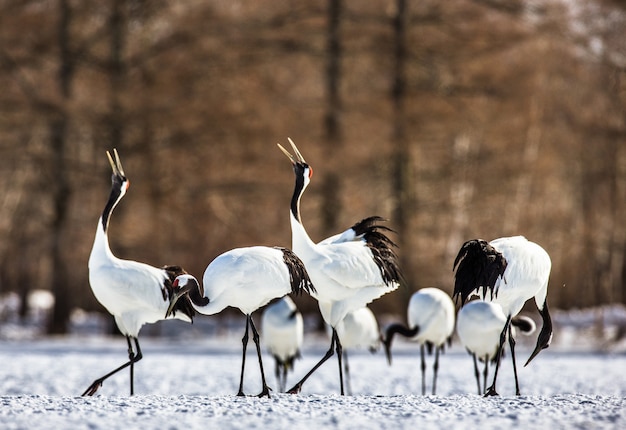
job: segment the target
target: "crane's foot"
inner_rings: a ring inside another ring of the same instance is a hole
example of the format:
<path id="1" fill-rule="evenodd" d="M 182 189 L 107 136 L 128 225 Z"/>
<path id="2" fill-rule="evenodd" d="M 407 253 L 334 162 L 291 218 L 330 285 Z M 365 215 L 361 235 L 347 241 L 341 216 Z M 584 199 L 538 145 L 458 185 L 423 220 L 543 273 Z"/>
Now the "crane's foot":
<path id="1" fill-rule="evenodd" d="M 236 395 L 236 396 L 240 397 L 244 397 L 246 396 L 244 392 L 240 390 Z"/>
<path id="2" fill-rule="evenodd" d="M 264 386 L 262 391 L 256 396 L 259 397 L 259 398 L 267 396 L 268 398 L 272 397 L 270 395 L 271 388 L 268 386 Z"/>
<path id="3" fill-rule="evenodd" d="M 97 379 L 99 380 L 94 381 L 82 395 L 83 396 L 93 396 L 102 385 L 103 380 Z"/>
<path id="4" fill-rule="evenodd" d="M 297 384 L 289 390 L 286 392 L 289 394 L 299 394 L 301 390 L 302 386 L 299 382 L 298 384 Z"/>
<path id="5" fill-rule="evenodd" d="M 490 386 L 487 390 L 484 395 L 484 397 L 499 396 L 494 386 Z"/>

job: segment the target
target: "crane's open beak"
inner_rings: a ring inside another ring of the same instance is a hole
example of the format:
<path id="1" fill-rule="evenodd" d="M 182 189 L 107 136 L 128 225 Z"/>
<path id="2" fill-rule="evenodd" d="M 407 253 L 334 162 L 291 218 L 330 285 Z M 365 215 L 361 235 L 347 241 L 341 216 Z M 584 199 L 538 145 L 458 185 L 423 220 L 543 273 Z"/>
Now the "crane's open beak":
<path id="1" fill-rule="evenodd" d="M 295 154 L 295 157 L 288 152 L 282 145 L 278 144 L 277 143 L 278 146 L 281 150 L 290 160 L 293 164 L 295 164 L 299 162 L 304 163 L 306 163 L 302 155 L 294 143 L 291 138 L 288 138 L 289 143 L 290 143 Z"/>
<path id="2" fill-rule="evenodd" d="M 114 154 L 115 158 L 115 162 L 109 151 L 107 151 L 107 156 L 114 174 L 122 177 L 126 177 L 125 176 L 121 162 L 118 153 L 116 149 L 113 149 Z"/>
<path id="3" fill-rule="evenodd" d="M 194 286 L 187 284 L 178 290 L 173 293 L 170 299 L 170 303 L 166 313 L 165 318 L 167 318 L 171 315 L 176 304 L 180 298 L 190 293 Z"/>

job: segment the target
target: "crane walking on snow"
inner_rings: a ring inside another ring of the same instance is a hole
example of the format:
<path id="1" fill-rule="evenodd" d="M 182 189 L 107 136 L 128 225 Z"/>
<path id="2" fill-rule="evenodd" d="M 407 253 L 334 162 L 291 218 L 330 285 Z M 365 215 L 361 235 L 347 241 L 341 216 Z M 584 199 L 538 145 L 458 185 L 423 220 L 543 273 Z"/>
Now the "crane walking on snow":
<path id="1" fill-rule="evenodd" d="M 114 150 L 115 161 L 107 151 L 108 158 L 113 172 L 111 193 L 97 226 L 96 234 L 88 265 L 90 286 L 96 298 L 114 317 L 118 328 L 127 339 L 128 347 L 129 361 L 93 382 L 83 394 L 91 396 L 100 388 L 104 380 L 125 368 L 130 366 L 130 394 L 134 395 L 134 364 L 143 358 L 138 339 L 138 333 L 143 325 L 163 319 L 168 306 L 172 308 L 171 317 L 191 322 L 195 313 L 189 301 L 202 302 L 201 295 L 191 295 L 185 300 L 177 302 L 174 306 L 170 306 L 173 288 L 172 283 L 176 276 L 185 273 L 183 269 L 177 266 L 169 266 L 158 268 L 142 263 L 130 260 L 125 260 L 115 257 L 109 247 L 108 236 L 108 228 L 111 215 L 115 207 L 125 195 L 130 183 L 124 173 L 118 153 Z"/>
<path id="2" fill-rule="evenodd" d="M 393 338 L 396 333 L 403 335 L 420 344 L 422 383 L 422 395 L 426 394 L 425 374 L 426 370 L 425 349 L 431 354 L 434 347 L 435 355 L 433 367 L 433 374 L 432 395 L 436 394 L 436 385 L 439 366 L 439 353 L 444 350 L 446 343 L 450 343 L 454 331 L 455 321 L 455 314 L 454 303 L 448 294 L 437 288 L 423 288 L 414 293 L 410 299 L 407 311 L 408 327 L 401 324 L 392 324 L 386 330 L 383 342 L 388 360 L 391 365 L 391 347 Z"/>
<path id="3" fill-rule="evenodd" d="M 255 311 L 268 303 L 273 299 L 282 297 L 290 293 L 298 296 L 303 291 L 310 294 L 315 291 L 302 261 L 289 249 L 276 247 L 255 246 L 233 249 L 218 256 L 208 265 L 203 276 L 203 289 L 192 275 L 179 275 L 174 282 L 175 292 L 167 316 L 171 312 L 179 299 L 187 295 L 202 295 L 206 301 L 203 305 L 192 302 L 194 310 L 205 315 L 217 314 L 229 306 L 237 308 L 247 317 L 244 335 L 242 339 L 243 347 L 241 372 L 238 396 L 244 396 L 243 385 L 248 334 L 250 327 L 256 348 L 262 378 L 262 390 L 258 397 L 270 395 L 270 389 L 266 382 L 261 355 L 259 336 L 251 315 Z"/>
<path id="4" fill-rule="evenodd" d="M 388 228 L 379 224 L 381 217 L 369 217 L 355 224 L 346 231 L 328 238 L 317 244 L 312 241 L 302 223 L 300 212 L 300 200 L 311 179 L 313 170 L 306 162 L 294 143 L 288 139 L 295 154 L 293 156 L 279 144 L 279 147 L 292 163 L 295 176 L 295 185 L 290 206 L 290 221 L 292 233 L 292 249 L 303 261 L 317 291 L 312 296 L 317 299 L 323 320 L 332 327 L 331 346 L 324 356 L 289 392 L 298 393 L 306 380 L 336 351 L 338 356 L 340 387 L 341 394 L 344 394 L 342 362 L 342 345 L 336 331 L 337 326 L 349 312 L 363 307 L 372 301 L 398 288 L 401 276 L 397 257 L 393 249 L 395 245 L 384 233 Z"/>

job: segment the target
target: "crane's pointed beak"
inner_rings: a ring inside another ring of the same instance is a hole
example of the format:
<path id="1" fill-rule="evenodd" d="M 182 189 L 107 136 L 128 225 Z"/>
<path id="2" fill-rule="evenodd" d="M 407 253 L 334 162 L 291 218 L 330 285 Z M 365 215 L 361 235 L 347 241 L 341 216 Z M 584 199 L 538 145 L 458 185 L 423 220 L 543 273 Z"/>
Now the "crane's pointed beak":
<path id="1" fill-rule="evenodd" d="M 113 151 L 114 155 L 114 158 L 112 157 L 110 152 L 108 150 L 107 152 L 107 156 L 113 172 L 116 175 L 121 177 L 125 177 L 125 176 L 119 155 L 116 149 L 114 147 Z"/>
<path id="2" fill-rule="evenodd" d="M 552 323 L 547 304 L 547 301 L 545 301 L 542 309 L 539 311 L 542 317 L 543 321 L 543 325 L 541 330 L 538 336 L 536 346 L 532 353 L 527 361 L 524 366 L 526 367 L 542 350 L 548 348 L 551 342 L 552 338 L 553 330 Z"/>
<path id="3" fill-rule="evenodd" d="M 113 152 L 114 150 L 115 159 L 119 172 L 122 176 L 126 176 L 125 175 L 120 158 L 118 153 L 116 149 L 114 148 Z"/>
<path id="4" fill-rule="evenodd" d="M 304 158 L 300 152 L 291 138 L 288 138 L 288 140 L 291 145 L 298 160 L 303 163 L 307 163 L 306 162 Z"/>
<path id="5" fill-rule="evenodd" d="M 109 151 L 106 152 L 106 153 L 111 167 L 114 174 L 118 176 L 119 172 L 115 163 L 113 160 Z"/>
<path id="6" fill-rule="evenodd" d="M 295 156 L 295 157 L 281 145 L 277 144 L 278 146 L 281 150 L 290 160 L 293 164 L 300 163 L 306 163 L 305 159 L 304 158 L 300 152 L 291 138 L 287 138 L 294 152 Z"/>
<path id="7" fill-rule="evenodd" d="M 170 303 L 166 312 L 165 318 L 170 317 L 174 310 L 175 306 L 179 299 L 189 293 L 193 289 L 192 285 L 188 284 L 173 293 L 170 299 Z"/>
<path id="8" fill-rule="evenodd" d="M 281 145 L 277 143 L 277 145 L 282 152 L 289 158 L 292 163 L 292 164 L 296 164 L 296 161 L 292 155 Z"/>

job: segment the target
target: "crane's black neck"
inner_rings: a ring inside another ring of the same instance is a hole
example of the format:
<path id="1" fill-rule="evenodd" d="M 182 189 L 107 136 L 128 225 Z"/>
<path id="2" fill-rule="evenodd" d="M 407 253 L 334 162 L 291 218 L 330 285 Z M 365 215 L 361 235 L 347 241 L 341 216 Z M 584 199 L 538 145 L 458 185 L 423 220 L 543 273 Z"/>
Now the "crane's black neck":
<path id="1" fill-rule="evenodd" d="M 102 226 L 105 233 L 107 232 L 109 221 L 112 213 L 117 203 L 121 200 L 123 187 L 125 186 L 126 179 L 118 175 L 112 174 L 112 186 L 110 195 L 102 214 Z"/>
<path id="2" fill-rule="evenodd" d="M 392 324 L 387 328 L 386 332 L 385 341 L 391 344 L 393 338 L 395 334 L 399 334 L 405 337 L 410 338 L 416 336 L 419 332 L 419 326 L 415 326 L 414 328 L 409 328 L 401 324 Z"/>
<path id="3" fill-rule="evenodd" d="M 290 206 L 291 212 L 296 220 L 301 224 L 302 224 L 300 213 L 300 200 L 305 188 L 305 170 L 310 167 L 305 163 L 299 162 L 294 164 L 295 182 L 294 191 L 292 197 Z"/>

